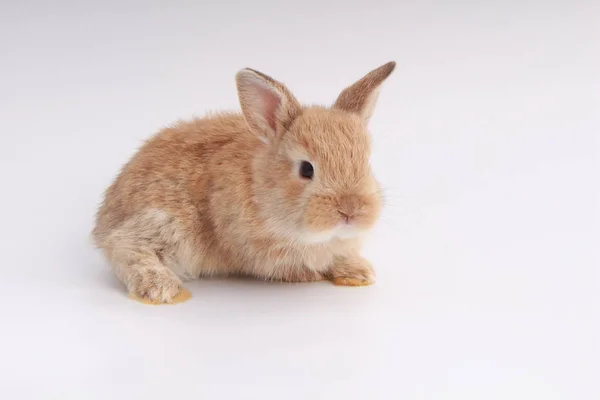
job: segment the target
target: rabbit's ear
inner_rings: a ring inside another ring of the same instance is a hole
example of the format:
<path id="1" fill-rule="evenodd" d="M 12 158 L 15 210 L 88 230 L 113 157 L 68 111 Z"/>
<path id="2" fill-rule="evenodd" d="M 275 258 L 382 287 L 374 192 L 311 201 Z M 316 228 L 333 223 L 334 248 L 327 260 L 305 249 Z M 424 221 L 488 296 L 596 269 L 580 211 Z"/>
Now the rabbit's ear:
<path id="1" fill-rule="evenodd" d="M 252 131 L 267 142 L 275 140 L 301 112 L 301 106 L 285 86 L 266 75 L 248 68 L 237 72 L 236 79 L 238 94 L 243 114 L 247 123 Z"/>
<path id="2" fill-rule="evenodd" d="M 335 102 L 334 107 L 339 109 L 358 114 L 367 122 L 372 115 L 377 101 L 380 87 L 383 82 L 395 69 L 396 63 L 392 61 L 387 63 L 372 71 L 353 84 L 342 91 Z"/>

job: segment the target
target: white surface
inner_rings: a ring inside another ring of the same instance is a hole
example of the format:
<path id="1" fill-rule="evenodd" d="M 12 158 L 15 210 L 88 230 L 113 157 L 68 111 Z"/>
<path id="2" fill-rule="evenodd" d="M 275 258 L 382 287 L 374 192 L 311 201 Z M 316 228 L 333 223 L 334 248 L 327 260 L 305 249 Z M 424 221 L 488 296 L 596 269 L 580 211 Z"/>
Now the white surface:
<path id="1" fill-rule="evenodd" d="M 276 1 L 220 2 L 101 1 L 85 4 L 34 1 L 0 5 L 0 133 L 1 222 L 0 390 L 6 398 L 114 399 L 169 398 L 232 399 L 600 399 L 599 155 L 600 151 L 600 2 L 496 2 L 488 5 L 418 2 L 298 2 L 285 6 Z M 143 140 L 167 123 L 209 110 L 238 108 L 233 76 L 242 66 L 257 68 L 287 83 L 303 102 L 330 103 L 344 86 L 387 60 L 396 60 L 399 66 L 384 88 L 371 126 L 376 144 L 373 164 L 387 192 L 389 205 L 365 252 L 378 269 L 378 284 L 368 288 L 339 288 L 328 284 L 278 285 L 239 281 L 205 281 L 188 284 L 194 299 L 175 307 L 149 307 L 131 301 L 87 239 L 101 193 Z"/>

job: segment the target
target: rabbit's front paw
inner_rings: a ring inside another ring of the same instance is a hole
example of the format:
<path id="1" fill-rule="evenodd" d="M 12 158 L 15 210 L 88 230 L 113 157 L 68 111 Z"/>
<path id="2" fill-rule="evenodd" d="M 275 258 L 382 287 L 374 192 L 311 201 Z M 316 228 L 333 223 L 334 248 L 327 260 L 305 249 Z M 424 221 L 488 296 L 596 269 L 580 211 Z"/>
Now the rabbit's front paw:
<path id="1" fill-rule="evenodd" d="M 143 267 L 135 270 L 132 274 L 127 286 L 128 288 L 130 297 L 146 304 L 172 304 L 186 301 L 191 297 L 191 293 L 181 286 L 181 282 L 174 273 L 165 267 Z"/>
<path id="2" fill-rule="evenodd" d="M 334 284 L 342 286 L 367 286 L 373 284 L 375 281 L 375 273 L 370 263 L 365 259 L 359 256 L 353 257 L 338 257 L 329 271 L 329 275 L 330 279 Z"/>

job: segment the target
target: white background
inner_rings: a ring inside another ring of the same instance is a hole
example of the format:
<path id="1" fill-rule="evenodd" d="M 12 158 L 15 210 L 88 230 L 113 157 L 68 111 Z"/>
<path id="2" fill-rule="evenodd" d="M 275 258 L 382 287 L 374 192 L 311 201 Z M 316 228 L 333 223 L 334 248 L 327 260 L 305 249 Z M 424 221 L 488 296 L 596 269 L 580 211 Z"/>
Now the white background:
<path id="1" fill-rule="evenodd" d="M 0 391 L 6 399 L 147 399 L 151 398 L 238 399 L 600 399 L 600 282 L 598 248 L 600 236 L 600 3 L 596 1 L 482 2 L 350 1 L 329 2 L 227 1 L 142 1 L 48 2 L 4 1 L 0 7 L 0 296 Z M 151 307 L 132 302 L 88 239 L 101 193 L 143 140 L 168 123 L 212 110 L 238 108 L 233 75 L 243 66 L 259 69 L 286 83 L 303 103 L 331 103 L 343 87 L 389 59 L 399 64 L 383 89 L 372 124 L 375 171 L 387 191 L 388 206 L 364 253 L 378 269 L 378 283 L 369 288 L 340 288 L 329 284 L 289 285 L 242 281 L 205 281 L 188 283 L 194 299 L 177 306 Z"/>

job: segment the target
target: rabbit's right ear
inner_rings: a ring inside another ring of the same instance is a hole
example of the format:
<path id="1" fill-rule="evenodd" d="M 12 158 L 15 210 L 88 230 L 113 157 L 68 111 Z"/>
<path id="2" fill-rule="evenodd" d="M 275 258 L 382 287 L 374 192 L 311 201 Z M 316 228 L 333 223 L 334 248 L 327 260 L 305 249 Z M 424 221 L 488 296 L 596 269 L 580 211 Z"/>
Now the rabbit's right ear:
<path id="1" fill-rule="evenodd" d="M 274 141 L 290 124 L 301 113 L 301 107 L 299 103 L 285 86 L 266 75 L 251 69 L 243 69 L 236 74 L 236 82 L 241 108 L 246 121 L 253 133 L 268 142 Z"/>
<path id="2" fill-rule="evenodd" d="M 340 109 L 357 114 L 362 117 L 365 122 L 368 122 L 373 113 L 377 100 L 381 84 L 384 82 L 395 69 L 396 63 L 392 61 L 387 63 L 372 71 L 350 86 L 343 90 L 335 102 L 334 107 Z"/>

